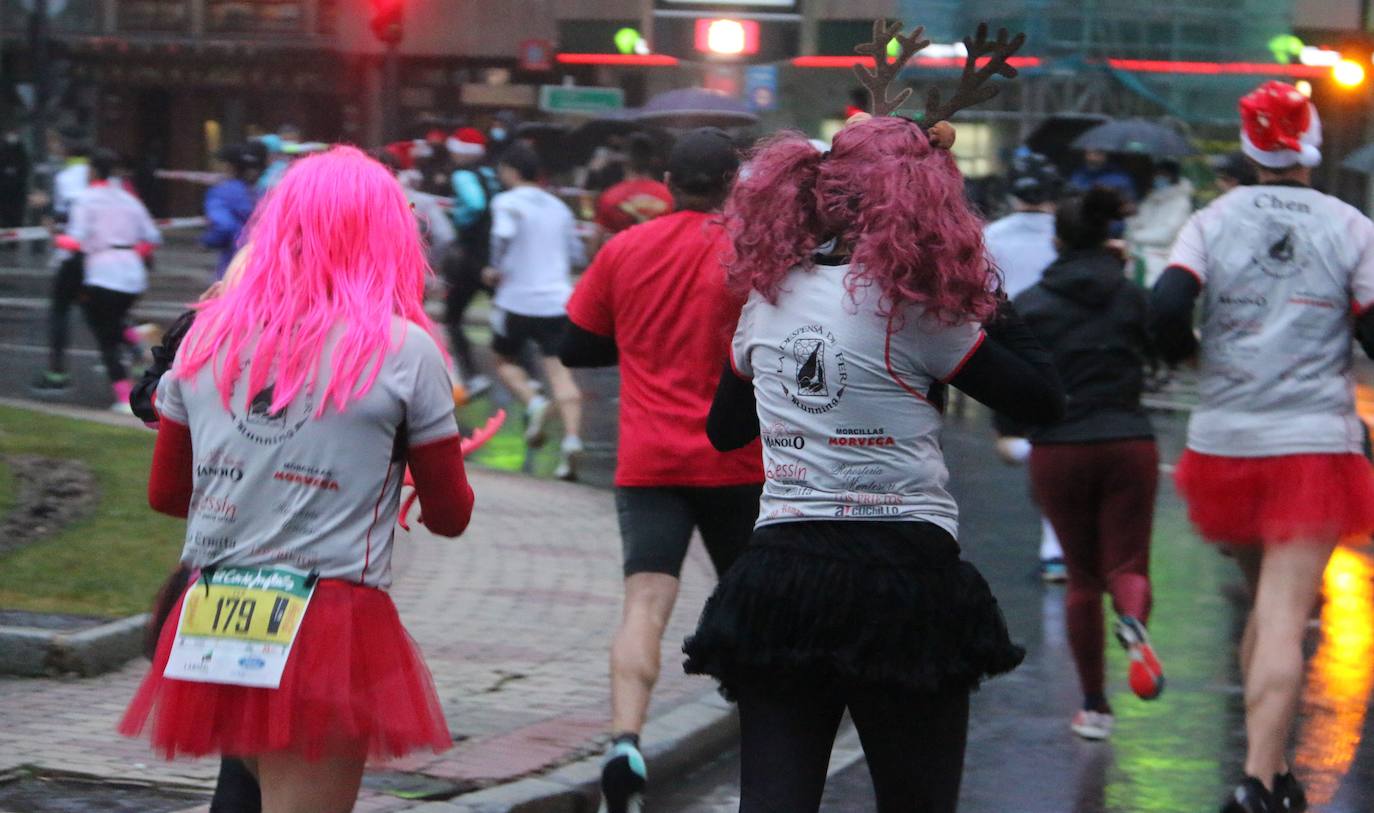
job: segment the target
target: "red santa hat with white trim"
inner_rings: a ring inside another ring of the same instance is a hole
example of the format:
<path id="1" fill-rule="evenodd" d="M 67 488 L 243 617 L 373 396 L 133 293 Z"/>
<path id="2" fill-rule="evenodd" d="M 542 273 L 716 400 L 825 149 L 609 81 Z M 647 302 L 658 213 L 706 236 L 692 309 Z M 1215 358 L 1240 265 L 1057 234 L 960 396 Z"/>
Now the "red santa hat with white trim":
<path id="1" fill-rule="evenodd" d="M 486 149 L 487 139 L 481 131 L 471 127 L 465 127 L 456 130 L 447 138 L 446 143 L 447 150 L 452 154 L 476 157 L 484 156 Z"/>
<path id="2" fill-rule="evenodd" d="M 1268 81 L 1241 99 L 1239 106 L 1242 120 L 1241 139 L 1243 153 L 1261 166 L 1271 169 L 1282 169 L 1294 166 L 1315 167 L 1321 163 L 1322 126 L 1317 111 L 1310 101 L 1293 86 L 1277 81 Z"/>

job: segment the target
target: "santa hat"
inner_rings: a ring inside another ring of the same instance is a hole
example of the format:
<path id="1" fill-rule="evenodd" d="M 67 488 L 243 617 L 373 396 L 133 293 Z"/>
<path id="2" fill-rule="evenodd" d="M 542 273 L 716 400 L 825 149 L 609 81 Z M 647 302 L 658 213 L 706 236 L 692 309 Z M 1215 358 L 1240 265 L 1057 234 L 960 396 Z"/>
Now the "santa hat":
<path id="1" fill-rule="evenodd" d="M 1282 169 L 1294 166 L 1317 167 L 1321 161 L 1322 128 L 1316 109 L 1307 98 L 1293 86 L 1277 81 L 1269 81 L 1240 100 L 1242 150 L 1245 155 L 1263 167 L 1274 169 Z"/>
<path id="2" fill-rule="evenodd" d="M 395 158 L 399 169 L 404 170 L 408 170 L 414 167 L 415 160 L 414 150 L 415 146 L 415 142 L 411 141 L 399 141 L 388 144 L 383 149 Z"/>
<path id="3" fill-rule="evenodd" d="M 447 139 L 446 144 L 447 149 L 451 154 L 475 157 L 480 157 L 484 155 L 487 142 L 485 135 L 475 128 L 465 127 L 457 130 Z"/>

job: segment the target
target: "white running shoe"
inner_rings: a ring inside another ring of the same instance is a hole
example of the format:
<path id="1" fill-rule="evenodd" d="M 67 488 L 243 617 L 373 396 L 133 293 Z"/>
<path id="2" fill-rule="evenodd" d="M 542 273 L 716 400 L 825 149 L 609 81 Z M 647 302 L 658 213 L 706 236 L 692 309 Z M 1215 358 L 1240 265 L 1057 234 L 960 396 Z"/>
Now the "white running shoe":
<path id="1" fill-rule="evenodd" d="M 464 384 L 467 393 L 467 397 L 470 399 L 479 397 L 489 391 L 492 385 L 491 379 L 487 376 L 483 374 L 476 374 L 467 378 Z"/>
<path id="2" fill-rule="evenodd" d="M 130 404 L 126 401 L 116 401 L 107 409 L 112 413 L 123 415 L 134 415 L 134 412 Z"/>
<path id="3" fill-rule="evenodd" d="M 524 437 L 527 444 L 531 447 L 537 448 L 543 444 L 545 439 L 544 430 L 544 425 L 548 410 L 552 403 L 545 397 L 541 395 L 535 395 L 526 407 L 526 423 Z"/>
<path id="4" fill-rule="evenodd" d="M 1081 709 L 1074 716 L 1071 723 L 1071 730 L 1079 736 L 1087 740 L 1100 741 L 1109 738 L 1114 728 L 1114 716 L 1110 714 L 1097 712 Z"/>
<path id="5" fill-rule="evenodd" d="M 584 445 L 578 436 L 566 436 L 562 442 L 560 449 L 560 460 L 555 472 L 555 477 L 561 480 L 572 481 L 577 479 L 575 466 L 584 450 Z"/>

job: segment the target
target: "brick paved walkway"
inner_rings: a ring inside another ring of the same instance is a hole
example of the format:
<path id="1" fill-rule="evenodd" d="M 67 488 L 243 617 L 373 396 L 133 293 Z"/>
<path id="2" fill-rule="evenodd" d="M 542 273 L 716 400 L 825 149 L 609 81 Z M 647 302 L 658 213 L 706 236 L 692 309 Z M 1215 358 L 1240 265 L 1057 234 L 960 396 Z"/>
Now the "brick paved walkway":
<path id="1" fill-rule="evenodd" d="M 612 496 L 604 490 L 479 470 L 471 473 L 478 506 L 468 533 L 455 541 L 398 531 L 394 596 L 406 624 L 427 657 L 458 746 L 445 754 L 411 758 L 376 767 L 381 771 L 411 772 L 473 787 L 500 783 L 599 751 L 608 722 L 607 648 L 620 608 L 620 552 Z M 113 778 L 210 787 L 217 764 L 214 760 L 168 763 L 153 756 L 144 742 L 119 739 L 112 728 L 147 666 L 142 659 L 115 673 L 92 679 L 0 679 L 0 773 L 20 765 Z M 664 676 L 651 713 L 655 715 L 711 690 L 711 682 L 681 673 L 680 643 L 691 628 L 714 579 L 707 559 L 697 547 L 684 568 L 682 594 L 663 649 Z M 365 789 L 358 811 L 391 811 L 414 803 Z"/>

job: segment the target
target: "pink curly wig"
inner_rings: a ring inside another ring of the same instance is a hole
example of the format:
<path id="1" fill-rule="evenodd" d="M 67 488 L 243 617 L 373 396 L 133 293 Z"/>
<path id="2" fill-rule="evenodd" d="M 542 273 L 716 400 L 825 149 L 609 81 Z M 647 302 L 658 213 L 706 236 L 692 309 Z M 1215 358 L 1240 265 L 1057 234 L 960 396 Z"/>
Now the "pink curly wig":
<path id="1" fill-rule="evenodd" d="M 832 237 L 851 250 L 851 269 L 845 283 L 852 297 L 862 287 L 877 286 L 881 296 L 877 312 L 884 317 L 900 317 L 908 306 L 918 305 L 947 324 L 989 320 L 995 311 L 996 273 L 985 258 L 981 222 L 966 203 L 961 175 L 949 151 L 934 148 L 921 127 L 897 117 L 878 117 L 846 127 L 835 137 L 831 152 L 824 157 L 799 133 L 780 133 L 761 144 L 748 165 L 748 175 L 736 185 L 726 205 L 726 225 L 733 239 L 736 258 L 730 269 L 732 281 L 775 301 L 787 275 L 794 267 L 810 268 L 815 248 Z"/>
<path id="2" fill-rule="evenodd" d="M 393 342 L 392 317 L 415 321 L 433 337 L 437 332 L 422 308 L 426 279 L 431 274 L 413 214 L 398 182 L 382 165 L 355 148 L 341 146 L 299 161 L 259 206 L 248 229 L 246 257 L 235 282 L 219 296 L 198 305 L 199 312 L 174 368 L 178 378 L 190 379 L 209 363 L 225 407 L 247 361 L 249 401 L 271 383 L 273 390 L 272 412 L 284 408 L 302 389 L 315 390 L 331 332 L 340 331 L 328 360 L 332 371 L 315 415 L 319 416 L 331 402 L 338 411 L 370 389 Z"/>

